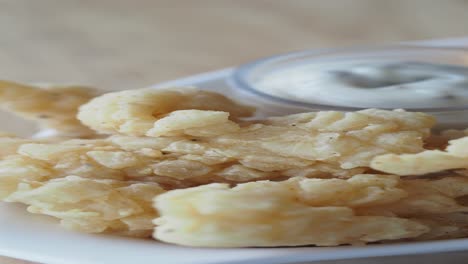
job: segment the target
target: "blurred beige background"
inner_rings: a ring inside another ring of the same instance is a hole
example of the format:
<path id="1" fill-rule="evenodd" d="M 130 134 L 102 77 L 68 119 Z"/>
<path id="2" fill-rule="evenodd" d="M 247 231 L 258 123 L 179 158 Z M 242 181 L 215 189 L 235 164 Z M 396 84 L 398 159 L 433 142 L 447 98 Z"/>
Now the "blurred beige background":
<path id="1" fill-rule="evenodd" d="M 37 82 L 77 82 L 98 85 L 108 89 L 134 88 L 187 75 L 239 64 L 264 56 L 296 50 L 314 48 L 432 38 L 439 38 L 468 35 L 468 0 L 292 0 L 288 1 L 276 0 L 187 0 L 183 1 L 119 0 L 0 0 L 0 78 Z"/>
<path id="2" fill-rule="evenodd" d="M 292 0 L 288 1 L 276 0 L 187 0 L 183 1 L 115 0 L 0 0 L 0 78 L 29 82 L 40 82 L 85 83 L 109 89 L 124 89 L 140 87 L 188 75 L 240 64 L 261 57 L 294 50 L 412 40 L 468 36 L 468 0 Z M 0 264 L 27 263 L 0 257 Z"/>

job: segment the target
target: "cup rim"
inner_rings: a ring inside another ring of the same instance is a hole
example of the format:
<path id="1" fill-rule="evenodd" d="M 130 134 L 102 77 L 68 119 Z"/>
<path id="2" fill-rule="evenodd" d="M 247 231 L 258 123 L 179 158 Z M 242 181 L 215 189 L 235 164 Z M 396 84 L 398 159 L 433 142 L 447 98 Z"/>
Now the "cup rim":
<path id="1" fill-rule="evenodd" d="M 458 47 L 436 47 L 419 45 L 405 44 L 395 44 L 397 45 L 373 46 L 362 46 L 339 48 L 330 48 L 307 50 L 298 51 L 280 54 L 262 58 L 236 67 L 234 71 L 229 78 L 229 82 L 233 84 L 234 88 L 240 89 L 253 95 L 273 102 L 291 106 L 292 107 L 302 107 L 317 110 L 353 111 L 357 111 L 369 108 L 369 107 L 336 106 L 328 104 L 308 103 L 280 97 L 260 91 L 250 84 L 248 77 L 251 72 L 261 66 L 267 65 L 275 62 L 297 58 L 304 56 L 314 56 L 341 53 L 376 52 L 380 51 L 384 52 L 389 51 L 429 51 L 427 52 L 441 51 L 466 52 L 468 57 L 468 48 Z M 409 111 L 422 112 L 442 112 L 461 111 L 468 110 L 468 104 L 467 106 L 428 108 L 405 108 Z M 390 110 L 397 109 L 401 109 L 401 107 L 394 108 L 382 107 L 381 109 Z"/>

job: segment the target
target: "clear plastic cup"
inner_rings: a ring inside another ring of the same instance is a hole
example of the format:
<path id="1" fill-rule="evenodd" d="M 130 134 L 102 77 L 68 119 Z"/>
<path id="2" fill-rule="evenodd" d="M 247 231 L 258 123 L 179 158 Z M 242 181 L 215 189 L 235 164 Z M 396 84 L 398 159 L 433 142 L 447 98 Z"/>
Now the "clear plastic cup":
<path id="1" fill-rule="evenodd" d="M 258 60 L 238 67 L 229 80 L 230 84 L 244 97 L 259 108 L 263 115 L 274 115 L 295 113 L 307 111 L 333 110 L 340 111 L 358 111 L 369 107 L 353 107 L 336 104 L 313 103 L 298 99 L 285 98 L 259 88 L 258 82 L 267 78 L 276 78 L 287 75 L 289 70 L 306 65 L 318 65 L 326 63 L 373 62 L 417 62 L 464 66 L 468 67 L 468 49 L 456 48 L 442 48 L 407 45 L 395 45 L 393 46 L 351 48 L 318 50 L 289 53 Z M 414 107 L 410 105 L 399 106 L 395 108 L 401 108 L 411 111 L 423 112 L 433 115 L 438 119 L 439 127 L 462 128 L 468 127 L 468 105 L 459 105 L 455 107 L 434 107 L 428 104 L 427 107 Z M 295 89 L 293 81 L 289 85 L 285 85 L 284 89 Z M 371 108 L 394 109 L 394 108 L 382 108 L 377 104 Z"/>

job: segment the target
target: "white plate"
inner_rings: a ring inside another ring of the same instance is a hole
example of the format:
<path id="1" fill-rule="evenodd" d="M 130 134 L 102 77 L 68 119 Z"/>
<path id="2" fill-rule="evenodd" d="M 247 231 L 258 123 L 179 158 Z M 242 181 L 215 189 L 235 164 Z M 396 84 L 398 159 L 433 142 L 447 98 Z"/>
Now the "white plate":
<path id="1" fill-rule="evenodd" d="M 336 247 L 320 248 L 314 247 L 280 248 L 215 249 L 192 248 L 169 245 L 150 240 L 144 240 L 102 235 L 92 235 L 73 232 L 61 229 L 55 220 L 49 217 L 27 214 L 22 205 L 0 204 L 0 255 L 2 255 L 50 264 L 126 264 L 130 263 L 141 264 L 180 264 L 184 263 L 197 264 L 212 264 L 216 263 L 233 264 L 249 263 L 264 264 L 295 263 L 317 261 L 389 256 L 407 255 L 411 254 L 420 256 L 411 258 L 411 262 L 419 260 L 423 263 L 439 261 L 453 263 L 456 257 L 461 263 L 467 254 L 451 254 L 433 258 L 423 257 L 422 254 L 462 251 L 468 251 L 468 239 L 448 240 L 442 241 L 349 247 Z M 229 75 L 232 70 L 227 69 L 219 71 L 195 76 L 154 86 L 156 87 L 172 85 L 194 85 L 209 89 L 214 89 L 227 93 L 231 91 L 225 83 L 225 77 Z M 449 45 L 468 45 L 468 39 L 441 41 L 436 44 Z M 25 123 L 9 124 L 9 128 L 14 130 L 28 128 Z M 389 263 L 401 262 L 401 259 L 393 258 Z M 2 114 L 0 119 L 5 118 L 11 119 Z"/>

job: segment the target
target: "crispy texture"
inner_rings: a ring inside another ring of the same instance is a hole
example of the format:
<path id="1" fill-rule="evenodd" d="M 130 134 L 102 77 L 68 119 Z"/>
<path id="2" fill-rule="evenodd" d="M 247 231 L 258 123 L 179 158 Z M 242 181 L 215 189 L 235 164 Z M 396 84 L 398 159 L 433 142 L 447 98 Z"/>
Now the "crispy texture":
<path id="1" fill-rule="evenodd" d="M 8 151 L 9 155 L 0 161 L 0 184 L 10 180 L 12 174 L 17 181 L 30 174 L 26 168 L 33 168 L 35 163 L 48 170 L 43 176 L 42 181 L 73 175 L 93 179 L 136 180 L 142 181 L 159 182 L 169 188 L 183 187 L 197 184 L 196 179 L 188 183 L 182 182 L 190 178 L 196 178 L 223 168 L 222 166 L 208 165 L 198 161 L 179 159 L 176 154 L 162 154 L 161 149 L 173 142 L 171 140 L 155 138 L 136 138 L 132 141 L 127 141 L 127 137 L 113 137 L 109 139 L 81 140 L 72 140 L 57 142 L 36 142 L 23 144 L 15 142 L 10 151 L 17 153 L 13 155 Z M 221 180 L 223 179 L 213 174 L 211 178 Z M 209 177 L 200 181 L 203 182 L 210 181 Z M 139 148 L 140 144 L 145 144 L 145 148 Z M 225 167 L 230 165 L 226 163 Z"/>
<path id="2" fill-rule="evenodd" d="M 435 172 L 452 169 L 459 169 L 468 168 L 468 137 L 464 137 L 450 141 L 446 151 L 436 150 L 428 150 L 413 154 L 403 154 L 399 155 L 395 154 L 388 154 L 375 157 L 370 164 L 373 169 L 393 174 L 402 175 L 417 175 Z"/>
<path id="3" fill-rule="evenodd" d="M 434 123 L 433 118 L 425 114 L 400 111 L 388 111 L 372 109 L 351 113 L 346 113 L 331 111 L 326 111 L 314 113 L 306 113 L 268 119 L 263 124 L 254 124 L 244 128 L 237 132 L 210 139 L 214 144 L 220 144 L 221 151 L 232 157 L 244 160 L 244 163 L 262 163 L 263 158 L 278 157 L 278 162 L 273 161 L 268 163 L 277 164 L 291 164 L 290 160 L 282 163 L 280 157 L 287 157 L 302 162 L 318 161 L 332 165 L 342 169 L 350 169 L 358 167 L 367 167 L 372 157 L 385 153 L 399 153 L 404 152 L 415 153 L 422 150 L 423 140 L 428 134 L 430 128 Z M 249 153 L 245 149 L 254 150 Z"/>
<path id="4" fill-rule="evenodd" d="M 154 234 L 154 238 L 167 242 L 183 245 L 213 247 L 286 246 L 308 245 L 331 246 L 345 244 L 359 244 L 377 241 L 416 237 L 429 231 L 428 227 L 418 222 L 393 216 L 365 215 L 356 215 L 355 208 L 370 206 L 379 206 L 396 202 L 407 194 L 397 187 L 398 178 L 394 176 L 357 175 L 348 180 L 332 179 L 306 179 L 296 178 L 282 182 L 273 182 L 263 181 L 241 184 L 231 189 L 226 184 L 213 184 L 181 190 L 174 190 L 158 196 L 155 200 L 155 206 L 162 216 L 154 221 L 158 226 Z"/>
<path id="5" fill-rule="evenodd" d="M 81 107 L 77 117 L 86 125 L 98 132 L 114 134 L 118 133 L 133 136 L 152 136 L 173 135 L 181 130 L 193 128 L 199 129 L 204 127 L 216 131 L 218 127 L 210 128 L 211 125 L 237 127 L 235 123 L 227 119 L 229 115 L 232 120 L 253 115 L 253 108 L 238 104 L 220 94 L 188 87 L 159 90 L 149 88 L 109 93 L 96 98 Z M 212 111 L 195 111 L 197 110 L 214 110 Z"/>
<path id="6" fill-rule="evenodd" d="M 31 181 L 22 181 L 17 191 L 3 199 L 7 202 L 20 202 L 28 205 L 27 210 L 32 213 L 41 214 L 52 216 L 61 220 L 61 225 L 69 229 L 91 233 L 114 233 L 131 236 L 149 236 L 153 228 L 151 221 L 157 215 L 155 210 L 151 207 L 151 201 L 153 197 L 165 191 L 155 183 L 125 182 L 121 181 L 88 179 L 73 176 L 69 176 L 64 178 L 56 179 L 45 182 Z"/>
<path id="7" fill-rule="evenodd" d="M 160 183 L 166 188 L 171 189 L 216 182 L 226 182 L 231 183 L 270 179 L 284 179 L 298 176 L 326 178 L 337 177 L 345 178 L 366 171 L 373 156 L 384 153 L 416 152 L 422 150 L 422 139 L 431 123 L 431 119 L 417 113 L 369 110 L 353 114 L 330 112 L 311 113 L 291 116 L 292 120 L 301 118 L 294 126 L 285 122 L 285 118 L 278 118 L 265 121 L 266 124 L 255 124 L 240 128 L 238 132 L 205 138 L 193 136 L 189 138 L 180 136 L 154 138 L 150 137 L 114 136 L 107 139 L 73 140 L 54 142 L 37 142 L 29 143 L 14 139 L 5 155 L 17 152 L 18 156 L 6 157 L 4 162 L 0 162 L 0 167 L 6 174 L 15 169 L 7 160 L 12 159 L 20 166 L 34 161 L 45 165 L 50 173 L 45 180 L 73 175 L 88 178 L 103 179 L 153 181 Z M 409 125 L 399 122 L 402 116 L 420 120 Z M 370 120 L 373 125 L 356 125 L 354 119 Z M 4 177 L 0 176 L 0 184 Z M 319 128 L 313 127 L 321 124 Z"/>
<path id="8" fill-rule="evenodd" d="M 0 137 L 0 158 L 2 158 L 6 156 L 16 154 L 18 147 L 22 145 L 27 143 L 34 142 L 34 140 L 23 139 L 19 138 L 6 136 L 7 137 Z"/>
<path id="9" fill-rule="evenodd" d="M 313 177 L 327 177 L 332 172 L 336 172 L 343 178 L 365 171 L 374 156 L 389 153 L 416 153 L 423 150 L 423 139 L 429 136 L 429 129 L 434 125 L 434 118 L 422 113 L 413 113 L 400 110 L 390 111 L 371 109 L 350 113 L 329 111 L 301 114 L 272 118 L 254 123 L 234 123 L 229 117 L 239 118 L 251 114 L 249 110 L 211 92 L 189 89 L 174 88 L 167 90 L 141 89 L 107 94 L 94 99 L 80 108 L 78 118 L 85 124 L 98 131 L 105 133 L 119 133 L 132 136 L 167 137 L 188 137 L 197 143 L 177 142 L 162 151 L 178 154 L 184 153 L 183 159 L 215 165 L 227 162 L 236 162 L 245 167 L 265 172 L 289 171 L 282 175 L 296 173 Z M 212 97 L 225 100 L 224 104 L 207 99 Z"/>
<path id="10" fill-rule="evenodd" d="M 367 171 L 371 159 L 378 154 L 387 153 L 418 152 L 422 150 L 423 140 L 433 120 L 425 114 L 397 111 L 383 111 L 371 109 L 354 113 L 326 112 L 308 113 L 268 119 L 258 123 L 237 127 L 237 131 L 217 136 L 187 136 L 186 132 L 169 137 L 155 137 L 113 136 L 106 139 L 70 140 L 49 142 L 30 142 L 19 139 L 2 138 L 5 147 L 1 156 L 7 156 L 0 163 L 0 184 L 6 184 L 2 196 L 14 191 L 16 184 L 24 178 L 28 179 L 38 165 L 41 177 L 35 181 L 42 181 L 74 175 L 85 178 L 96 179 L 133 180 L 155 182 L 167 189 L 183 188 L 216 182 L 234 183 L 261 180 L 280 180 L 298 176 L 313 178 L 346 178 Z M 212 111 L 197 111 L 211 115 Z M 415 122 L 406 122 L 408 118 Z"/>
<path id="11" fill-rule="evenodd" d="M 157 226 L 154 237 L 166 242 L 192 246 L 225 247 L 274 246 L 311 245 L 325 246 L 405 239 L 418 240 L 452 238 L 466 236 L 468 232 L 468 223 L 465 215 L 468 211 L 465 197 L 468 193 L 468 178 L 460 176 L 452 175 L 439 179 L 400 179 L 396 176 L 388 175 L 356 175 L 349 179 L 313 179 L 295 178 L 281 182 L 260 181 L 239 185 L 231 189 L 227 185 L 214 184 L 181 190 L 173 190 L 155 198 L 155 206 L 162 216 L 154 221 Z"/>
<path id="12" fill-rule="evenodd" d="M 448 214 L 438 214 L 424 215 L 417 218 L 411 218 L 426 225 L 430 227 L 430 231 L 420 236 L 413 238 L 408 240 L 415 241 L 421 241 L 439 239 L 450 239 L 468 237 L 468 213 L 450 213 Z"/>
<path id="13" fill-rule="evenodd" d="M 199 161 L 209 164 L 223 163 L 236 161 L 245 167 L 265 172 L 279 172 L 284 176 L 295 174 L 307 175 L 311 177 L 326 177 L 334 173 L 341 177 L 347 177 L 365 171 L 373 157 L 385 153 L 416 153 L 423 150 L 423 139 L 428 136 L 429 129 L 434 123 L 433 118 L 421 113 L 413 113 L 401 111 L 387 111 L 371 109 L 353 113 L 345 113 L 329 111 L 314 113 L 307 113 L 269 119 L 256 123 L 243 126 L 234 131 L 227 132 L 223 130 L 222 135 L 210 134 L 210 137 L 192 133 L 187 129 L 175 135 L 189 134 L 193 136 L 190 140 L 174 142 L 161 151 L 186 155 L 179 158 Z M 168 114 L 167 121 L 173 124 L 178 122 L 178 118 L 172 119 Z"/>
<path id="14" fill-rule="evenodd" d="M 5 81 L 0 81 L 0 107 L 21 117 L 35 122 L 39 125 L 40 129 L 51 129 L 55 132 L 54 136 L 82 138 L 86 138 L 96 136 L 95 132 L 80 123 L 76 116 L 79 106 L 87 102 L 98 94 L 95 90 L 87 87 L 77 86 L 53 86 L 40 88 L 38 87 Z"/>
<path id="15" fill-rule="evenodd" d="M 360 213 L 384 215 L 395 215 L 407 218 L 412 218 L 423 217 L 433 215 L 442 215 L 456 213 L 464 213 L 468 212 L 468 208 L 464 202 L 460 200 L 464 198 L 468 193 L 468 178 L 454 174 L 450 174 L 439 179 L 407 178 L 401 178 L 398 188 L 405 192 L 406 196 L 398 200 L 398 202 L 387 204 L 383 207 L 368 206 L 360 209 Z"/>
<path id="16" fill-rule="evenodd" d="M 435 119 L 423 113 L 371 109 L 348 113 L 329 111 L 306 113 L 249 121 L 241 119 L 253 115 L 254 109 L 234 102 L 222 95 L 193 88 L 175 88 L 163 90 L 143 89 L 111 93 L 89 100 L 95 96 L 94 92 L 80 87 L 49 87 L 41 88 L 2 81 L 0 85 L 0 102 L 4 108 L 39 123 L 42 128 L 57 130 L 58 136 L 46 139 L 22 139 L 0 132 L 0 201 L 25 203 L 31 213 L 49 215 L 60 219 L 62 226 L 74 230 L 93 233 L 113 233 L 131 236 L 148 236 L 154 227 L 151 220 L 157 217 L 154 237 L 166 242 L 193 246 L 224 247 L 362 244 L 379 241 L 423 240 L 462 237 L 468 235 L 467 207 L 468 183 L 468 139 L 466 131 L 452 130 L 429 134 Z M 440 177 L 403 177 L 371 174 L 375 169 L 401 175 L 414 175 L 453 169 L 463 169 Z M 106 139 L 97 133 L 113 134 Z M 150 203 L 155 196 L 154 209 Z"/>
<path id="17" fill-rule="evenodd" d="M 52 179 L 65 177 L 71 175 L 92 179 L 135 180 L 133 176 L 133 172 L 126 173 L 123 166 L 134 166 L 131 168 L 140 168 L 140 165 L 147 165 L 145 156 L 131 152 L 126 153 L 111 145 L 105 140 L 71 140 L 56 142 L 46 142 L 36 141 L 28 142 L 24 139 L 4 138 L 0 138 L 5 147 L 1 152 L 4 156 L 0 161 L 0 198 L 7 196 L 18 189 L 18 184 L 25 180 L 29 181 L 46 182 Z"/>
<path id="18" fill-rule="evenodd" d="M 367 213 L 386 215 L 395 215 L 413 220 L 422 223 L 430 228 L 429 232 L 423 234 L 423 235 L 409 239 L 419 241 L 425 240 L 458 238 L 468 236 L 468 200 L 466 199 L 468 194 L 468 178 L 462 176 L 451 175 L 438 179 L 413 179 L 403 178 L 400 189 L 401 188 L 409 195 L 396 203 L 389 204 L 383 207 L 375 207 L 365 208 Z"/>

